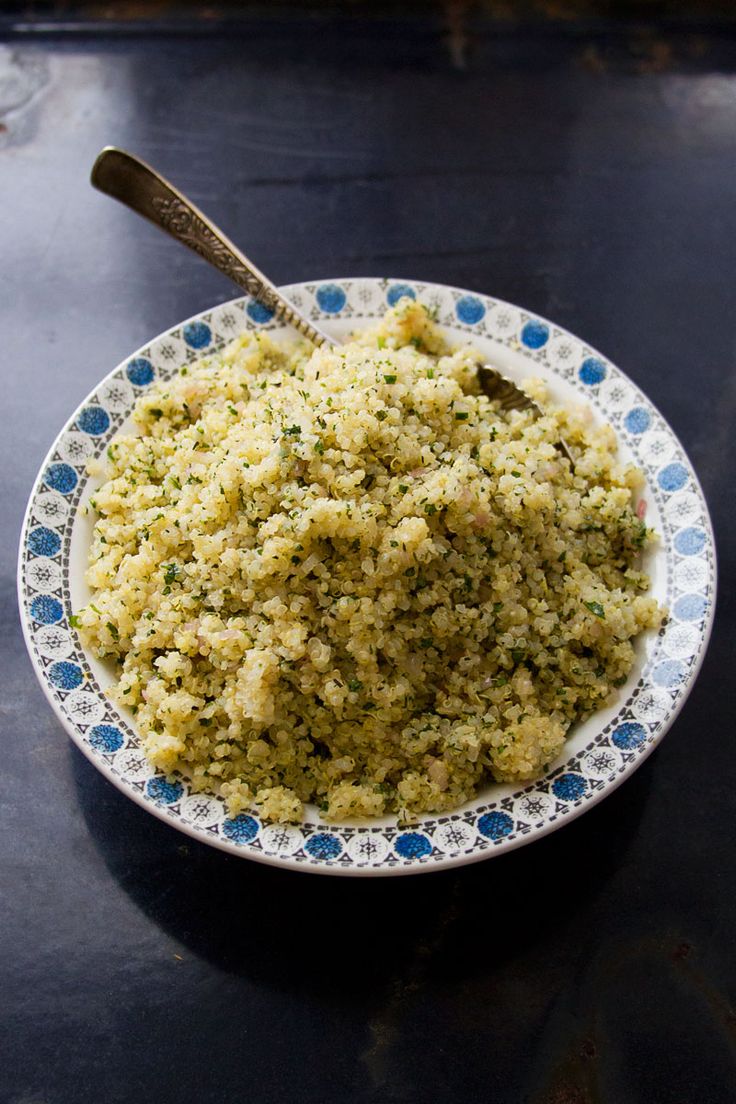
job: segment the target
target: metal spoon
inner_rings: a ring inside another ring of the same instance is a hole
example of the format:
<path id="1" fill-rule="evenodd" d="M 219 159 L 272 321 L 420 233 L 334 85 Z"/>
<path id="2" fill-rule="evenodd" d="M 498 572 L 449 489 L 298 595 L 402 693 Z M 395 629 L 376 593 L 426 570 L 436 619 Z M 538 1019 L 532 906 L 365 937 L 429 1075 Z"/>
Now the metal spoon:
<path id="1" fill-rule="evenodd" d="M 197 253 L 256 300 L 295 328 L 315 345 L 336 345 L 335 340 L 304 317 L 259 270 L 196 205 L 144 161 L 125 151 L 112 147 L 105 147 L 98 156 L 91 171 L 91 183 L 100 191 L 118 200 Z"/>
<path id="2" fill-rule="evenodd" d="M 197 253 L 282 320 L 291 325 L 316 346 L 339 344 L 331 336 L 303 316 L 259 270 L 196 205 L 144 161 L 123 150 L 110 146 L 101 151 L 92 168 L 91 183 L 100 191 L 118 200 Z M 489 365 L 478 365 L 478 380 L 483 392 L 503 410 L 533 410 L 538 417 L 543 413 L 540 407 L 513 382 Z M 557 446 L 572 464 L 572 458 L 563 441 Z"/>

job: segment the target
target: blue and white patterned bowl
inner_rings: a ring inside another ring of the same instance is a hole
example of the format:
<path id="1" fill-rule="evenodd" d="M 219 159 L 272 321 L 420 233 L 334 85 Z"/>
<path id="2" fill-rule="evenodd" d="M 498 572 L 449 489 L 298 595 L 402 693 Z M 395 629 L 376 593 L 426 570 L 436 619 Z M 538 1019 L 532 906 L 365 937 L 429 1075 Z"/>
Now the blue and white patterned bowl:
<path id="1" fill-rule="evenodd" d="M 496 299 L 428 283 L 362 278 L 293 285 L 283 290 L 300 309 L 340 338 L 380 317 L 404 293 L 434 308 L 452 340 L 472 340 L 488 360 L 515 378 L 533 375 L 545 378 L 554 399 L 589 403 L 597 417 L 613 423 L 622 452 L 646 473 L 647 522 L 658 530 L 661 540 L 647 562 L 654 595 L 669 608 L 670 618 L 658 634 L 645 634 L 638 642 L 638 662 L 616 704 L 575 727 L 561 756 L 545 778 L 527 786 L 495 785 L 452 814 L 422 817 L 410 830 L 398 827 L 394 819 L 340 826 L 323 823 L 313 806 L 300 826 L 266 825 L 250 813 L 229 818 L 222 802 L 214 796 L 189 793 L 184 781 L 170 782 L 154 770 L 141 750 L 133 718 L 111 704 L 104 692 L 113 680 L 112 671 L 85 651 L 69 618 L 88 598 L 83 577 L 92 524 L 76 510 L 95 490 L 84 469 L 89 458 L 99 456 L 129 416 L 136 398 L 155 380 L 169 378 L 178 367 L 222 346 L 245 327 L 287 333 L 259 304 L 242 298 L 205 312 L 159 336 L 111 372 L 75 412 L 49 452 L 32 491 L 22 532 L 19 561 L 19 599 L 26 644 L 45 694 L 73 740 L 107 778 L 150 812 L 195 838 L 238 855 L 289 868 L 348 875 L 409 874 L 476 861 L 525 844 L 571 820 L 616 788 L 654 749 L 684 703 L 702 662 L 713 619 L 716 576 L 712 531 L 702 491 L 681 445 L 658 411 L 624 374 L 582 341 L 546 321 Z"/>

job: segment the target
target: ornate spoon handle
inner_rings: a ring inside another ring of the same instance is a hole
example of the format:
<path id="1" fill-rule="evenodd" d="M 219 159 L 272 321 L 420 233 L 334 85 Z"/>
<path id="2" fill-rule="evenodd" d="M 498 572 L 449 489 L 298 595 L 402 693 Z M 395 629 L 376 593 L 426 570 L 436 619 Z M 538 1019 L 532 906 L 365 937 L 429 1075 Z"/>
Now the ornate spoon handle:
<path id="1" fill-rule="evenodd" d="M 96 159 L 91 175 L 91 182 L 96 188 L 125 204 L 198 254 L 247 292 L 250 296 L 295 328 L 315 345 L 336 344 L 333 339 L 301 315 L 254 264 L 188 199 L 145 162 L 125 151 L 112 147 L 105 147 Z"/>

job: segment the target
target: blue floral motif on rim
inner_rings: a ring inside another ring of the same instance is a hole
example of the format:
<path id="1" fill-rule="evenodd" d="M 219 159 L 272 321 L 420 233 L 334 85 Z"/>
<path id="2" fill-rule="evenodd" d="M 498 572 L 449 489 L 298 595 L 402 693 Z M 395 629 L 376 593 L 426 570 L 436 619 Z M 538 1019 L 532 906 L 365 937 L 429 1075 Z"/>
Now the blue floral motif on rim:
<path id="1" fill-rule="evenodd" d="M 57 555 L 61 547 L 61 539 L 57 533 L 45 527 L 38 527 L 30 532 L 27 540 L 29 551 L 34 555 L 51 557 Z"/>
<path id="2" fill-rule="evenodd" d="M 409 285 L 405 283 L 398 283 L 391 286 L 388 291 L 386 297 L 389 306 L 393 307 L 403 297 L 408 297 L 414 300 L 416 299 L 416 294 L 413 288 Z"/>
<path id="3" fill-rule="evenodd" d="M 549 338 L 549 327 L 540 321 L 536 320 L 529 320 L 523 327 L 520 335 L 522 343 L 531 349 L 538 349 L 543 347 L 547 342 Z"/>
<path id="4" fill-rule="evenodd" d="M 336 859 L 342 851 L 342 845 L 338 837 L 332 834 L 324 833 L 317 833 L 309 838 L 304 846 L 305 851 L 314 858 L 321 860 L 328 861 Z"/>
<path id="5" fill-rule="evenodd" d="M 622 750 L 632 750 L 640 746 L 646 738 L 646 731 L 643 725 L 637 722 L 625 722 L 617 727 L 613 732 L 611 738 L 615 746 Z"/>
<path id="6" fill-rule="evenodd" d="M 580 774 L 572 773 L 566 773 L 555 779 L 552 785 L 552 791 L 558 799 L 568 802 L 577 800 L 584 794 L 587 788 L 587 784 L 584 778 Z"/>
<path id="7" fill-rule="evenodd" d="M 157 776 L 148 780 L 146 784 L 146 793 L 160 804 L 173 804 L 181 798 L 184 792 L 183 785 L 177 781 L 170 783 L 163 777 Z"/>
<path id="8" fill-rule="evenodd" d="M 395 852 L 402 858 L 411 860 L 423 858 L 431 854 L 432 850 L 432 845 L 428 837 L 422 833 L 414 832 L 408 832 L 402 834 L 397 837 L 394 843 Z"/>
<path id="9" fill-rule="evenodd" d="M 52 489 L 66 495 L 70 494 L 75 488 L 78 482 L 78 477 L 73 467 L 65 463 L 57 463 L 49 466 L 46 470 L 44 477 L 44 482 Z"/>
<path id="10" fill-rule="evenodd" d="M 651 418 L 649 413 L 644 407 L 634 407 L 626 415 L 624 419 L 624 425 L 627 431 L 633 435 L 639 435 L 645 432 L 651 423 Z"/>
<path id="11" fill-rule="evenodd" d="M 54 663 L 49 667 L 48 672 L 49 679 L 56 687 L 65 691 L 70 691 L 76 689 L 83 682 L 83 674 L 81 669 L 77 664 L 67 661 L 59 661 Z"/>
<path id="12" fill-rule="evenodd" d="M 477 827 L 479 832 L 483 835 L 491 839 L 496 840 L 501 839 L 509 835 L 513 831 L 514 822 L 511 816 L 505 812 L 497 811 L 492 811 L 481 816 L 478 821 Z"/>
<path id="13" fill-rule="evenodd" d="M 697 594 L 686 594 L 679 598 L 674 606 L 673 612 L 675 617 L 682 621 L 698 621 L 702 619 L 705 614 L 708 603 L 704 596 Z"/>
<path id="14" fill-rule="evenodd" d="M 151 383 L 154 377 L 154 371 L 151 362 L 146 358 L 141 357 L 132 359 L 128 364 L 126 368 L 126 373 L 131 383 L 136 386 L 144 387 Z"/>
<path id="15" fill-rule="evenodd" d="M 95 725 L 90 731 L 87 739 L 91 746 L 96 750 L 105 753 L 112 753 L 120 749 L 124 743 L 124 739 L 120 729 L 115 726 L 104 724 Z"/>
<path id="16" fill-rule="evenodd" d="M 687 483 L 688 475 L 686 468 L 680 462 L 675 462 L 668 465 L 659 472 L 657 478 L 660 488 L 664 491 L 670 493 L 680 489 Z"/>
<path id="17" fill-rule="evenodd" d="M 205 323 L 201 321 L 193 321 L 185 325 L 182 330 L 182 335 L 186 343 L 193 349 L 198 350 L 203 348 L 210 344 L 212 338 L 212 334 L 209 326 Z"/>
<path id="18" fill-rule="evenodd" d="M 254 323 L 262 325 L 267 323 L 273 318 L 274 314 L 273 310 L 257 300 L 251 300 L 246 307 L 246 312 L 248 316 Z"/>
<path id="19" fill-rule="evenodd" d="M 606 367 L 600 359 L 595 357 L 589 357 L 584 360 L 579 370 L 578 374 L 580 379 L 585 385 L 592 386 L 600 383 L 607 376 Z"/>
<path id="20" fill-rule="evenodd" d="M 321 285 L 317 290 L 316 295 L 317 302 L 321 310 L 333 314 L 340 312 L 344 307 L 346 303 L 346 295 L 343 289 L 333 283 Z"/>
<path id="21" fill-rule="evenodd" d="M 694 527 L 681 530 L 675 537 L 674 544 L 676 550 L 679 554 L 687 556 L 699 554 L 705 546 L 706 540 L 705 532 L 701 529 Z"/>
<path id="22" fill-rule="evenodd" d="M 110 428 L 110 418 L 106 411 L 100 406 L 88 406 L 83 409 L 78 417 L 77 424 L 79 429 L 91 436 L 101 436 Z"/>
<path id="23" fill-rule="evenodd" d="M 665 688 L 672 688 L 680 684 L 683 680 L 685 673 L 685 668 L 682 662 L 675 660 L 665 660 L 655 666 L 652 672 L 652 678 L 656 685 Z"/>
<path id="24" fill-rule="evenodd" d="M 455 309 L 458 319 L 463 323 L 469 325 L 474 325 L 480 322 L 483 318 L 486 312 L 486 308 L 480 299 L 475 296 L 468 295 L 460 298 L 456 304 Z"/>
<path id="25" fill-rule="evenodd" d="M 46 595 L 39 595 L 32 602 L 30 608 L 31 615 L 35 621 L 48 625 L 58 622 L 63 617 L 63 608 L 61 602 L 56 598 Z"/>
<path id="26" fill-rule="evenodd" d="M 252 816 L 245 814 L 238 814 L 237 816 L 226 819 L 223 823 L 223 835 L 232 841 L 238 843 L 248 843 L 252 841 L 258 833 L 259 827 L 258 821 Z"/>

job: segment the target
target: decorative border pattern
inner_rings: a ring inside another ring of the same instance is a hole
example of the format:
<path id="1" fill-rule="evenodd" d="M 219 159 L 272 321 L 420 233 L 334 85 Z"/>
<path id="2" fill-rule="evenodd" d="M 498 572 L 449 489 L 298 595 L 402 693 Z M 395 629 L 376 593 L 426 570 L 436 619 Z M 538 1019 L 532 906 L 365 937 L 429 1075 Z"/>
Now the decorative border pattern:
<path id="1" fill-rule="evenodd" d="M 666 569 L 666 602 L 671 615 L 653 645 L 644 668 L 613 719 L 583 748 L 543 779 L 495 801 L 480 799 L 455 814 L 423 817 L 410 830 L 381 824 L 341 827 L 308 820 L 300 826 L 263 824 L 250 813 L 228 818 L 223 803 L 213 795 L 189 793 L 184 781 L 170 782 L 152 767 L 141 750 L 137 732 L 110 702 L 92 673 L 78 636 L 71 624 L 70 562 L 73 519 L 88 479 L 84 468 L 91 457 L 100 455 L 130 413 L 135 400 L 155 379 L 169 379 L 180 367 L 220 348 L 245 328 L 282 330 L 263 304 L 248 298 L 234 300 L 195 317 L 156 338 L 111 372 L 73 415 L 53 445 L 32 490 L 21 537 L 18 580 L 21 615 L 28 649 L 43 689 L 74 741 L 106 776 L 137 802 L 192 836 L 229 851 L 268 863 L 329 873 L 356 874 L 407 873 L 475 861 L 546 834 L 600 800 L 637 767 L 661 739 L 687 697 L 705 653 L 713 618 L 716 581 L 715 548 L 706 503 L 694 472 L 678 440 L 658 411 L 624 374 L 589 346 L 546 320 L 489 297 L 429 283 L 363 278 L 299 284 L 285 289 L 293 305 L 320 324 L 340 317 L 358 324 L 378 318 L 404 294 L 419 299 L 437 312 L 438 321 L 460 338 L 482 338 L 526 356 L 540 376 L 567 381 L 614 428 L 646 476 L 646 496 L 659 507 L 661 544 L 657 556 Z"/>

